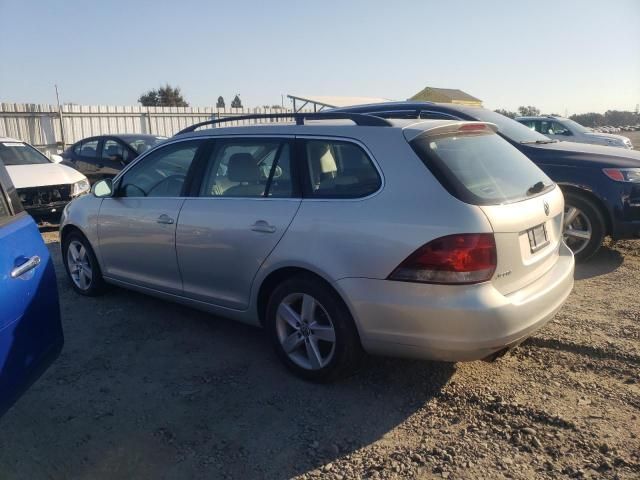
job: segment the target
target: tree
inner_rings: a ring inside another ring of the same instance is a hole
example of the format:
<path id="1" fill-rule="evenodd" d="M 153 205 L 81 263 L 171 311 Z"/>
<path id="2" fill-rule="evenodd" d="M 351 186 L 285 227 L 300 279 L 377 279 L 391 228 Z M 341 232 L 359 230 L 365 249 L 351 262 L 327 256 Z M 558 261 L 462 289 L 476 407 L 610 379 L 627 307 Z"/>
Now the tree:
<path id="1" fill-rule="evenodd" d="M 570 116 L 569 118 L 584 126 L 589 127 L 595 127 L 605 125 L 605 116 L 599 113 L 591 112 L 590 113 L 580 114 L 575 114 Z"/>
<path id="2" fill-rule="evenodd" d="M 183 107 L 190 106 L 183 97 L 179 87 L 171 87 L 168 83 L 166 85 L 155 90 L 150 90 L 139 97 L 138 102 L 145 106 L 160 106 Z"/>
<path id="3" fill-rule="evenodd" d="M 533 106 L 519 106 L 518 111 L 520 116 L 539 116 L 541 111 L 537 108 Z"/>
<path id="4" fill-rule="evenodd" d="M 234 98 L 231 103 L 231 108 L 242 108 L 242 104 L 238 93 Z"/>
<path id="5" fill-rule="evenodd" d="M 517 115 L 517 113 L 512 111 L 509 111 L 505 109 L 496 109 L 495 112 L 505 116 L 512 119 L 516 117 Z"/>
<path id="6" fill-rule="evenodd" d="M 223 97 L 221 96 L 219 96 L 217 100 L 216 107 L 217 108 L 225 108 L 225 102 Z"/>

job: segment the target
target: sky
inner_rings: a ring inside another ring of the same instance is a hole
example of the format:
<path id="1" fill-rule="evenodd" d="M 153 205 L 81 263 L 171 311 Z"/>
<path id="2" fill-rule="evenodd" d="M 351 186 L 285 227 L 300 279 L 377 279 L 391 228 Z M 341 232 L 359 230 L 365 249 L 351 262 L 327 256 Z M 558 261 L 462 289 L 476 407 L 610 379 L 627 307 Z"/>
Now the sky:
<path id="1" fill-rule="evenodd" d="M 0 0 L 0 102 L 55 103 L 54 83 L 60 87 L 61 101 L 83 104 L 135 105 L 141 93 L 166 83 L 179 86 L 189 104 L 196 106 L 214 105 L 220 94 L 228 103 L 238 92 L 245 106 L 281 104 L 282 94 L 368 96 L 405 100 L 426 86 L 461 89 L 483 100 L 485 107 L 515 110 L 521 105 L 533 105 L 548 113 L 570 114 L 613 109 L 634 110 L 640 102 L 640 0 L 487 1 L 433 0 L 332 0 L 312 1 L 268 0 L 201 1 L 133 0 Z"/>

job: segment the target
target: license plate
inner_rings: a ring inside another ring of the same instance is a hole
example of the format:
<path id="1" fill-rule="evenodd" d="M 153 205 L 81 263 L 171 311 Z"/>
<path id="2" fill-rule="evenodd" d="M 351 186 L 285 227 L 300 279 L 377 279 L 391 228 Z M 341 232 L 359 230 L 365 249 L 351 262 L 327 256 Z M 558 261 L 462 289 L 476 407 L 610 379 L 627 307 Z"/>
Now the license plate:
<path id="1" fill-rule="evenodd" d="M 528 230 L 527 231 L 528 238 L 530 244 L 531 252 L 534 253 L 538 251 L 548 245 L 549 241 L 546 229 L 546 225 L 544 223 Z"/>

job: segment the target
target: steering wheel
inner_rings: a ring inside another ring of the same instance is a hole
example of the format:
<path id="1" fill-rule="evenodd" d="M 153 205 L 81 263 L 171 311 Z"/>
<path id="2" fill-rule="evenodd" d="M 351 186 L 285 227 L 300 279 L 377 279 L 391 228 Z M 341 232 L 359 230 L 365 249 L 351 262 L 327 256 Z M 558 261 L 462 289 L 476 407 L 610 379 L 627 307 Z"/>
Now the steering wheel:
<path id="1" fill-rule="evenodd" d="M 141 192 L 143 197 L 147 197 L 147 193 L 140 187 L 134 184 L 126 184 L 121 187 L 121 190 L 127 192 L 127 191 L 129 188 L 133 188 Z M 131 195 L 126 195 L 129 196 Z"/>
<path id="2" fill-rule="evenodd" d="M 174 185 L 176 185 L 178 192 L 177 194 L 178 196 L 186 178 L 186 175 L 182 174 L 173 174 L 163 179 L 151 188 L 147 194 L 147 196 L 151 196 L 153 191 L 157 189 L 161 186 L 166 185 L 168 190 L 171 190 L 171 183 L 175 181 Z"/>

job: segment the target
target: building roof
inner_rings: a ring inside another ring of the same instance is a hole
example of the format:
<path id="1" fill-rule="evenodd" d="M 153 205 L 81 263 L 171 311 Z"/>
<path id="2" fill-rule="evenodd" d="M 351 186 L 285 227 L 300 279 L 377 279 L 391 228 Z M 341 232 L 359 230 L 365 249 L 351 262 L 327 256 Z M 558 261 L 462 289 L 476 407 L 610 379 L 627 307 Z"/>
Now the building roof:
<path id="1" fill-rule="evenodd" d="M 412 96 L 409 100 L 423 101 L 440 102 L 445 103 L 460 102 L 481 103 L 481 100 L 466 93 L 461 90 L 457 89 L 436 88 L 430 87 L 425 87 L 424 89 Z"/>
<path id="2" fill-rule="evenodd" d="M 289 94 L 286 97 L 299 102 L 306 102 L 320 106 L 334 108 L 351 106 L 355 105 L 372 104 L 392 101 L 390 99 L 378 97 L 346 96 L 327 96 L 305 95 L 306 96 Z"/>

